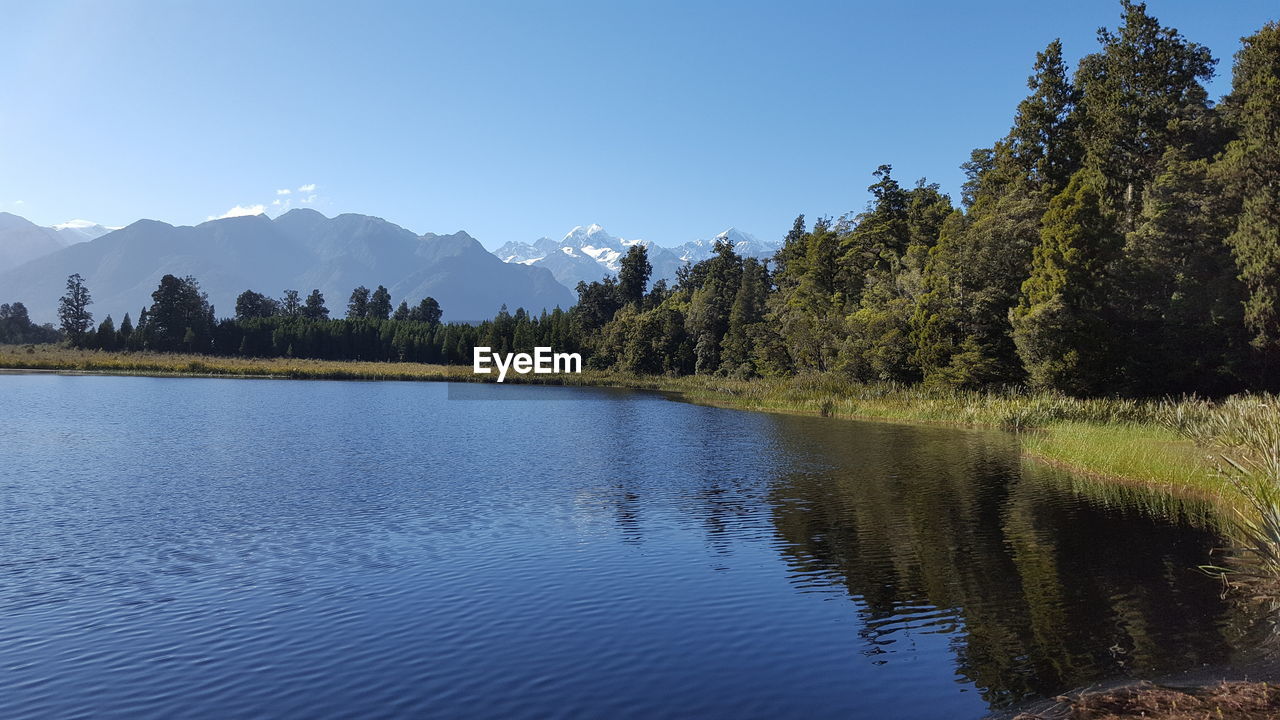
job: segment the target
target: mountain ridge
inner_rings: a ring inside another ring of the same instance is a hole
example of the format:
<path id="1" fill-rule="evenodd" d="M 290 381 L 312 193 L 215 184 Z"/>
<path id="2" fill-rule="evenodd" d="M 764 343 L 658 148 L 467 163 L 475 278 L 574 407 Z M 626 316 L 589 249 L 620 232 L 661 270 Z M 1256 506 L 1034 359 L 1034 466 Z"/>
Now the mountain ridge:
<path id="1" fill-rule="evenodd" d="M 163 274 L 195 276 L 221 316 L 230 315 L 239 292 L 249 289 L 275 296 L 290 287 L 305 295 L 313 288 L 320 289 L 333 316 L 341 316 L 353 287 L 386 285 L 395 300 L 415 302 L 428 295 L 440 302 L 446 320 L 470 322 L 492 317 L 503 304 L 533 311 L 571 306 L 575 297 L 544 268 L 505 264 L 464 231 L 450 235 L 418 234 L 378 217 L 348 213 L 330 218 L 310 209 L 294 209 L 274 219 L 264 215 L 217 219 L 191 226 L 175 226 L 158 220 L 142 219 L 94 239 L 54 250 L 0 273 L 0 285 L 8 301 L 24 301 L 36 322 L 51 321 L 67 275 L 80 272 L 94 297 L 94 318 L 135 313 L 149 301 Z"/>

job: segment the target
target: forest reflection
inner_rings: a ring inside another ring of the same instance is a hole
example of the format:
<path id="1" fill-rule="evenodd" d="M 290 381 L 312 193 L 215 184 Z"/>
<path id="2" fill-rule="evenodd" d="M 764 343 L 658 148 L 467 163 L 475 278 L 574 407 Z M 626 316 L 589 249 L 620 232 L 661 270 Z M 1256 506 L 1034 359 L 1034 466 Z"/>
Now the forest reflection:
<path id="1" fill-rule="evenodd" d="M 1030 697 L 1043 697 L 1104 678 L 1175 671 L 1228 659 L 1239 622 L 1217 582 L 1196 569 L 1222 541 L 1211 531 L 1131 503 L 1104 502 L 1073 490 L 1062 472 L 1021 460 L 1015 438 L 1004 434 L 840 422 L 786 420 L 788 442 L 801 444 L 813 467 L 786 472 L 773 484 L 769 498 L 781 552 L 793 571 L 792 581 L 801 591 L 841 587 L 853 599 L 863 625 L 864 653 L 879 663 L 910 659 L 912 633 L 950 633 L 959 681 L 973 681 L 991 707 L 1004 707 Z"/>

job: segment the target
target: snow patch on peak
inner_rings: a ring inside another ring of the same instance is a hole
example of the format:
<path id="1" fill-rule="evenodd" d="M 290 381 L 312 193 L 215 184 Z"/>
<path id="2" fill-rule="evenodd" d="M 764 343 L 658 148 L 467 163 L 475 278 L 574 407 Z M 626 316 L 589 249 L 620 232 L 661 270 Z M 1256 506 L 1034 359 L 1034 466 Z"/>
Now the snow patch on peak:
<path id="1" fill-rule="evenodd" d="M 619 270 L 618 260 L 622 254 L 619 250 L 603 247 L 598 248 L 590 245 L 583 245 L 580 249 L 586 254 L 615 272 Z"/>
<path id="2" fill-rule="evenodd" d="M 80 219 L 76 219 L 57 224 L 50 227 L 56 234 L 61 242 L 67 245 L 93 240 L 121 228 L 115 227 L 108 227 L 91 221 Z"/>
<path id="3" fill-rule="evenodd" d="M 59 223 L 52 226 L 54 230 L 71 229 L 81 229 L 93 227 L 100 224 L 91 221 L 80 219 L 74 219 L 63 223 Z"/>
<path id="4" fill-rule="evenodd" d="M 616 241 L 616 239 L 609 235 L 601 225 L 593 223 L 587 226 L 577 225 L 568 233 L 564 236 L 563 241 L 576 241 L 580 243 L 586 240 L 601 241 Z"/>
<path id="5" fill-rule="evenodd" d="M 767 258 L 772 256 L 778 247 L 777 243 L 763 242 L 748 234 L 731 227 L 708 239 L 693 240 L 669 248 L 643 239 L 625 239 L 609 235 L 602 225 L 593 223 L 574 227 L 559 240 L 541 238 L 533 243 L 511 242 L 492 252 L 506 262 L 546 267 L 565 287 L 573 287 L 580 281 L 598 281 L 602 275 L 616 275 L 620 270 L 620 261 L 630 248 L 638 245 L 646 248 L 653 271 L 652 279 L 673 279 L 678 268 L 687 263 L 697 263 L 712 256 L 713 245 L 719 240 L 730 242 L 740 255 Z"/>

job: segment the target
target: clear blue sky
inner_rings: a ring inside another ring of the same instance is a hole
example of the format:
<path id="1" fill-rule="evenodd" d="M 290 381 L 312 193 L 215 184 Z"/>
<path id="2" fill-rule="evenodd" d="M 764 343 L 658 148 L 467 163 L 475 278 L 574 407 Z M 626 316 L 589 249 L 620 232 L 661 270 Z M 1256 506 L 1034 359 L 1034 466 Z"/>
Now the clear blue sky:
<path id="1" fill-rule="evenodd" d="M 797 213 L 836 215 L 863 207 L 871 171 L 886 162 L 905 183 L 926 175 L 956 196 L 968 152 L 1005 133 L 1037 50 L 1060 36 L 1070 61 L 1096 49 L 1095 29 L 1118 24 L 1120 5 L 1110 0 L 963 2 L 560 2 L 334 3 L 0 1 L 0 207 L 45 225 L 81 217 L 117 226 L 144 217 L 190 225 L 239 207 L 307 204 L 326 213 L 357 212 L 378 215 L 418 232 L 467 230 L 487 246 L 562 234 L 576 224 L 599 222 L 615 235 L 672 244 L 711 235 L 731 225 L 765 237 L 781 237 Z M 1239 37 L 1280 16 L 1277 0 L 1152 0 L 1149 7 L 1165 24 L 1210 47 L 1221 62 L 1211 92 L 1226 92 Z"/>

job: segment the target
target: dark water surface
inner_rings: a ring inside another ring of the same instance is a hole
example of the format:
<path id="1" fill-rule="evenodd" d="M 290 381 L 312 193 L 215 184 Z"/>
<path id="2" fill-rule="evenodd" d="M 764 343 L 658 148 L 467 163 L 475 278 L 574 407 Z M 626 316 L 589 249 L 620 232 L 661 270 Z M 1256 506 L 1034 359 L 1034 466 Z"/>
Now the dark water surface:
<path id="1" fill-rule="evenodd" d="M 0 717 L 728 717 L 965 718 L 1104 678 L 1175 670 L 1229 660 L 1237 621 L 1213 580 L 1195 571 L 1218 541 L 1205 531 L 1071 491 L 1063 475 L 1020 462 L 1014 440 L 1004 434 L 858 423 L 697 407 L 650 394 L 588 389 L 485 387 L 497 400 L 450 400 L 444 384 L 271 381 L 0 375 Z"/>

